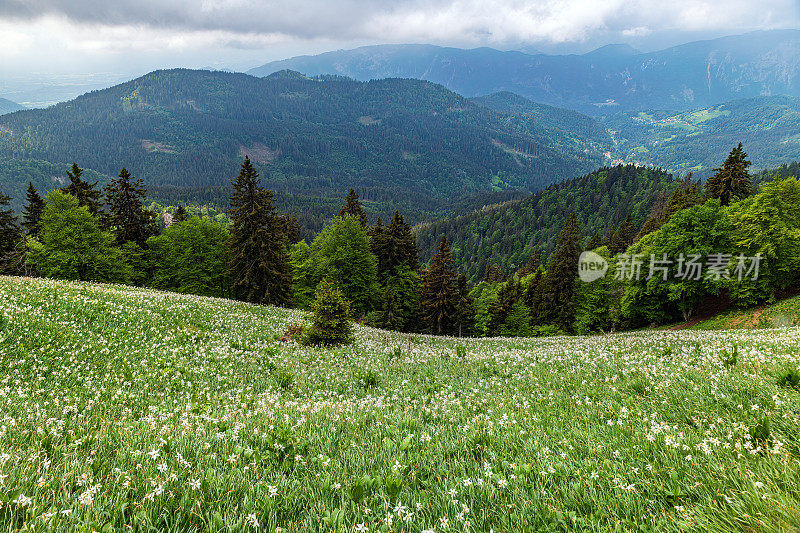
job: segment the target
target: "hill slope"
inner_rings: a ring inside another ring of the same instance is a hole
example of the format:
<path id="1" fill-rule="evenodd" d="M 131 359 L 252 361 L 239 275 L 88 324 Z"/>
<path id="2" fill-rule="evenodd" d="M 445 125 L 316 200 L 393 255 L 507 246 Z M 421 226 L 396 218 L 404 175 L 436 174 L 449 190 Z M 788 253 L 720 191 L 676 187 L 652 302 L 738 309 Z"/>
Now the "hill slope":
<path id="1" fill-rule="evenodd" d="M 0 98 L 0 115 L 6 114 L 25 109 L 25 107 L 10 100 L 4 98 Z"/>
<path id="2" fill-rule="evenodd" d="M 521 522 L 539 532 L 565 529 L 566 520 L 593 530 L 614 531 L 622 522 L 640 531 L 729 531 L 732 521 L 749 531 L 778 531 L 799 526 L 800 474 L 796 460 L 800 394 L 776 385 L 777 372 L 796 362 L 800 344 L 797 328 L 762 332 L 646 332 L 609 336 L 535 339 L 454 339 L 404 335 L 357 327 L 355 345 L 338 349 L 306 348 L 277 341 L 286 326 L 302 317 L 296 312 L 220 300 L 114 286 L 0 277 L 0 357 L 8 384 L 0 398 L 3 413 L 4 493 L 12 495 L 6 519 L 15 530 L 35 521 L 55 531 L 121 529 L 135 521 L 144 529 L 182 531 L 263 529 L 269 531 L 381 530 L 389 517 L 414 531 L 468 522 L 474 531 L 517 530 Z M 738 368 L 725 369 L 721 359 L 734 345 L 738 346 Z M 745 453 L 761 445 L 769 438 L 772 453 Z M 770 434 L 755 431 L 765 418 L 772 421 Z"/>
<path id="3" fill-rule="evenodd" d="M 724 160 L 731 148 L 742 142 L 755 168 L 772 168 L 783 162 L 796 159 L 800 150 L 800 97 L 774 96 L 739 100 L 690 111 L 654 111 L 618 114 L 607 117 L 603 123 L 614 133 L 616 158 L 654 165 L 676 172 L 691 170 L 706 176 Z"/>
<path id="4" fill-rule="evenodd" d="M 542 255 L 542 261 L 546 261 L 569 214 L 574 211 L 581 222 L 581 230 L 585 236 L 606 232 L 607 227 L 617 227 L 630 213 L 638 226 L 643 223 L 660 192 L 669 188 L 673 182 L 672 176 L 664 171 L 627 165 L 601 169 L 581 177 L 555 184 L 526 198 L 488 207 L 449 219 L 418 225 L 415 229 L 423 260 L 428 260 L 434 253 L 442 234 L 451 242 L 455 260 L 465 268 L 469 278 L 475 282 L 483 275 L 487 267 L 497 263 L 510 271 L 521 267 L 536 248 Z"/>
<path id="5" fill-rule="evenodd" d="M 251 70 L 252 75 L 265 75 L 286 68 L 309 74 L 340 74 L 362 80 L 390 77 L 406 77 L 423 79 L 439 83 L 465 96 L 478 96 L 501 91 L 511 91 L 538 102 L 600 115 L 619 111 L 655 109 L 690 109 L 742 98 L 781 94 L 800 95 L 800 30 L 775 30 L 689 43 L 657 52 L 639 53 L 624 47 L 607 47 L 585 55 L 532 55 L 514 51 L 504 52 L 487 48 L 468 50 L 422 45 L 381 45 L 294 58 L 270 63 Z"/>
<path id="6" fill-rule="evenodd" d="M 220 72 L 175 70 L 161 71 L 45 109 L 28 111 L 0 117 L 0 157 L 67 163 L 74 161 L 104 174 L 115 175 L 123 165 L 151 186 L 200 187 L 227 185 L 238 171 L 238 164 L 246 154 L 256 161 L 265 185 L 280 192 L 339 196 L 354 186 L 366 198 L 379 201 L 399 201 L 427 209 L 447 204 L 456 198 L 479 192 L 509 189 L 536 190 L 552 182 L 596 168 L 602 158 L 599 148 L 590 154 L 576 147 L 583 137 L 573 134 L 564 139 L 549 138 L 565 132 L 538 128 L 516 128 L 501 115 L 434 84 L 425 81 L 391 79 L 364 83 L 340 78 L 310 79 L 296 73 L 283 72 L 266 78 Z"/>

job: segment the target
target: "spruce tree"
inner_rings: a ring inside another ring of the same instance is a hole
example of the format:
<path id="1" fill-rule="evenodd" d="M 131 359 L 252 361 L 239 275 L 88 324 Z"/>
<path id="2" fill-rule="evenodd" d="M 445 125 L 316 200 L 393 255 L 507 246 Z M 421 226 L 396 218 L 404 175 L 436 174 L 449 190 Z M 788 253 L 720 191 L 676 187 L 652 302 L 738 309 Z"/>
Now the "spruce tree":
<path id="1" fill-rule="evenodd" d="M 747 159 L 747 155 L 744 151 L 741 141 L 729 154 L 722 167 L 714 169 L 715 174 L 708 179 L 706 183 L 707 196 L 711 198 L 718 198 L 723 207 L 734 201 L 748 197 L 754 191 L 748 169 L 752 162 Z"/>
<path id="2" fill-rule="evenodd" d="M 410 227 L 396 210 L 389 226 L 383 226 L 380 217 L 368 233 L 370 237 L 370 248 L 378 261 L 378 268 L 379 276 L 382 281 L 387 277 L 396 274 L 403 266 L 413 271 L 419 269 L 418 249 Z"/>
<path id="3" fill-rule="evenodd" d="M 352 324 L 349 318 L 351 312 L 349 304 L 342 294 L 328 279 L 321 281 L 317 288 L 314 301 L 312 305 L 312 324 L 305 334 L 303 340 L 304 344 L 333 346 L 337 345 L 348 344 L 352 342 Z"/>
<path id="4" fill-rule="evenodd" d="M 239 299 L 258 304 L 287 305 L 291 303 L 291 288 L 292 278 L 290 270 L 286 236 L 283 231 L 285 226 L 280 222 L 273 205 L 273 193 L 261 188 L 258 174 L 247 156 L 233 185 L 234 191 L 230 201 L 229 213 L 231 220 L 230 255 L 229 265 L 233 294 Z"/>
<path id="5" fill-rule="evenodd" d="M 173 223 L 178 223 L 183 222 L 188 220 L 188 215 L 184 206 L 180 204 L 176 209 L 173 218 Z"/>
<path id="6" fill-rule="evenodd" d="M 357 218 L 363 227 L 367 227 L 368 220 L 366 215 L 359 200 L 359 196 L 355 193 L 354 189 L 351 188 L 346 198 L 346 203 L 341 209 L 338 215 L 342 216 L 346 214 L 349 214 Z"/>
<path id="7" fill-rule="evenodd" d="M 443 235 L 438 250 L 432 259 L 429 267 L 425 272 L 420 301 L 421 314 L 427 331 L 440 335 L 453 333 L 453 327 L 457 319 L 457 311 L 459 300 L 457 275 L 449 245 L 446 239 Z"/>
<path id="8" fill-rule="evenodd" d="M 67 171 L 67 175 L 70 180 L 70 184 L 66 187 L 62 189 L 62 192 L 73 196 L 78 199 L 80 207 L 86 206 L 91 214 L 95 216 L 100 216 L 100 205 L 101 191 L 96 189 L 97 182 L 90 183 L 82 179 L 83 169 L 79 168 L 76 163 L 73 163 L 71 169 Z"/>
<path id="9" fill-rule="evenodd" d="M 498 292 L 496 298 L 491 304 L 489 308 L 490 321 L 489 322 L 489 335 L 495 335 L 500 334 L 500 330 L 514 306 L 521 298 L 522 294 L 521 287 L 518 279 L 515 275 L 503 285 Z"/>
<path id="10" fill-rule="evenodd" d="M 463 272 L 458 275 L 457 285 L 458 301 L 456 309 L 456 319 L 458 331 L 457 332 L 459 337 L 473 335 L 475 330 L 476 311 L 473 298 L 470 295 L 466 276 Z"/>
<path id="11" fill-rule="evenodd" d="M 7 273 L 15 273 L 19 270 L 21 249 L 20 245 L 21 239 L 21 233 L 18 222 L 13 210 L 9 207 L 10 203 L 10 197 L 0 193 L 0 272 Z"/>
<path id="12" fill-rule="evenodd" d="M 144 201 L 146 194 L 146 190 L 141 179 L 135 179 L 126 168 L 122 168 L 117 179 L 113 179 L 105 186 L 106 203 L 108 210 L 107 221 L 109 227 L 114 231 L 116 243 L 121 246 L 127 242 L 134 242 L 143 248 L 148 238 L 157 234 L 157 228 L 155 222 L 155 213 L 144 208 Z"/>
<path id="13" fill-rule="evenodd" d="M 624 252 L 633 242 L 638 232 L 632 220 L 631 215 L 628 215 L 624 222 L 620 226 L 613 236 L 609 248 L 613 255 Z"/>
<path id="14" fill-rule="evenodd" d="M 30 181 L 27 191 L 27 201 L 23 211 L 23 219 L 22 226 L 28 235 L 35 238 L 39 235 L 41 223 L 41 216 L 46 204 L 46 203 L 33 186 Z"/>
<path id="15" fill-rule="evenodd" d="M 563 331 L 572 331 L 574 319 L 574 304 L 573 299 L 576 279 L 578 272 L 578 262 L 581 251 L 577 218 L 574 211 L 568 219 L 559 236 L 556 246 L 541 284 L 541 300 L 540 309 L 536 310 L 542 324 L 551 324 L 558 325 Z"/>
<path id="16" fill-rule="evenodd" d="M 689 172 L 685 176 L 665 205 L 663 214 L 665 223 L 674 213 L 692 207 L 701 203 L 702 201 L 700 190 L 701 185 L 699 180 L 693 181 L 693 173 Z"/>

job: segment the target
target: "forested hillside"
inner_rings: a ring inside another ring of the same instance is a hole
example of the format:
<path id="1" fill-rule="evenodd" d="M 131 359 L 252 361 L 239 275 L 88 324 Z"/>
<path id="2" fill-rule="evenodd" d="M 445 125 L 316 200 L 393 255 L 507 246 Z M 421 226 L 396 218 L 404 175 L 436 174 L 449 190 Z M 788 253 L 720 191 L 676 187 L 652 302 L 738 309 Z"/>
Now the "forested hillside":
<path id="1" fill-rule="evenodd" d="M 554 184 L 527 198 L 491 206 L 451 219 L 418 225 L 415 229 L 423 260 L 427 260 L 434 252 L 441 236 L 445 235 L 452 244 L 454 258 L 472 281 L 476 281 L 485 274 L 487 268 L 495 264 L 506 270 L 512 271 L 524 265 L 537 250 L 543 263 L 553 249 L 557 237 L 570 213 L 577 213 L 583 237 L 603 234 L 609 229 L 615 229 L 630 215 L 634 226 L 638 229 L 647 217 L 652 206 L 662 191 L 669 191 L 675 182 L 671 175 L 662 170 L 626 165 L 628 166 L 605 167 L 584 176 Z"/>
<path id="2" fill-rule="evenodd" d="M 612 115 L 603 122 L 612 131 L 617 144 L 615 158 L 658 166 L 677 172 L 691 170 L 707 177 L 732 146 L 743 141 L 755 168 L 771 168 L 784 161 L 796 159 L 800 150 L 800 98 L 787 96 L 774 96 L 738 100 L 691 111 L 653 111 Z"/>
<path id="3" fill-rule="evenodd" d="M 0 157 L 66 164 L 73 162 L 107 175 L 115 175 L 123 165 L 151 186 L 208 194 L 229 183 L 244 155 L 249 155 L 262 175 L 265 185 L 279 195 L 289 193 L 305 197 L 341 197 L 351 186 L 357 189 L 363 199 L 406 207 L 430 211 L 482 191 L 533 190 L 597 167 L 603 156 L 581 132 L 570 133 L 568 138 L 549 138 L 565 135 L 565 130 L 537 126 L 531 121 L 522 129 L 503 116 L 428 81 L 390 79 L 364 83 L 342 78 L 311 79 L 288 71 L 265 78 L 220 72 L 174 70 L 153 72 L 141 78 L 46 109 L 17 113 L 0 118 Z M 2 177 L 13 188 L 29 180 L 25 174 Z M 591 150 L 576 149 L 579 143 Z"/>

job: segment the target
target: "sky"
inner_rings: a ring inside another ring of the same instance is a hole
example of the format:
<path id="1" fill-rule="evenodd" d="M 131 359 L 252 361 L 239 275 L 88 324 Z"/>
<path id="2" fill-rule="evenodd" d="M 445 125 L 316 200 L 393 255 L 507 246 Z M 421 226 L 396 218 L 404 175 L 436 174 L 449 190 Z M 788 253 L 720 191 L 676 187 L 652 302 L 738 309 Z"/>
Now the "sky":
<path id="1" fill-rule="evenodd" d="M 274 60 L 299 55 L 379 43 L 427 43 L 463 47 L 490 46 L 495 48 L 556 53 L 581 53 L 609 43 L 627 43 L 646 51 L 691 41 L 764 29 L 800 28 L 800 0 L 425 0 L 296 0 L 283 2 L 267 0 L 0 0 L 0 96 L 40 104 L 36 99 L 57 98 L 58 88 L 73 92 L 134 77 L 158 68 L 184 67 L 244 70 Z"/>

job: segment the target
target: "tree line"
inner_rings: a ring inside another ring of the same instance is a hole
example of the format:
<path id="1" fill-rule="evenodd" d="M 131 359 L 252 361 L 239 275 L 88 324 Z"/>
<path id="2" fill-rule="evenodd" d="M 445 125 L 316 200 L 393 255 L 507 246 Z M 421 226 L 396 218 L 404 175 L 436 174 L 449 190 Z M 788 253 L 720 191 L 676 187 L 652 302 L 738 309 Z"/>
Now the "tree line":
<path id="1" fill-rule="evenodd" d="M 537 335 L 608 330 L 688 319 L 711 300 L 719 297 L 739 305 L 756 305 L 797 287 L 800 256 L 800 184 L 790 177 L 765 182 L 757 192 L 753 186 L 747 156 L 740 143 L 704 185 L 689 176 L 656 199 L 642 224 L 629 214 L 618 224 L 583 239 L 580 218 L 573 210 L 553 243 L 553 251 L 545 261 L 536 252 L 511 275 L 496 267 L 488 268 L 482 280 L 474 286 L 456 265 L 448 239 L 442 235 L 428 265 L 421 264 L 417 239 L 399 211 L 386 223 L 379 217 L 371 226 L 356 192 L 351 189 L 338 213 L 310 242 L 302 239 L 296 218 L 276 210 L 273 192 L 262 187 L 258 173 L 247 156 L 232 183 L 227 225 L 189 215 L 185 207 L 177 207 L 169 224 L 160 231 L 156 214 L 145 207 L 146 187 L 125 168 L 102 189 L 83 178 L 83 171 L 75 163 L 67 174 L 69 184 L 43 198 L 30 184 L 20 222 L 10 208 L 0 209 L 0 248 L 4 273 L 131 284 L 200 295 L 228 297 L 257 304 L 289 306 L 320 311 L 328 324 L 343 324 L 332 310 L 346 310 L 348 318 L 386 329 L 442 335 Z M 587 284 L 577 280 L 579 255 L 589 249 L 608 260 L 612 272 L 628 255 L 657 256 L 716 251 L 764 256 L 763 274 L 755 284 L 737 283 L 733 280 L 623 280 L 609 276 Z M 8 206 L 10 198 L 3 196 L 0 204 Z"/>

